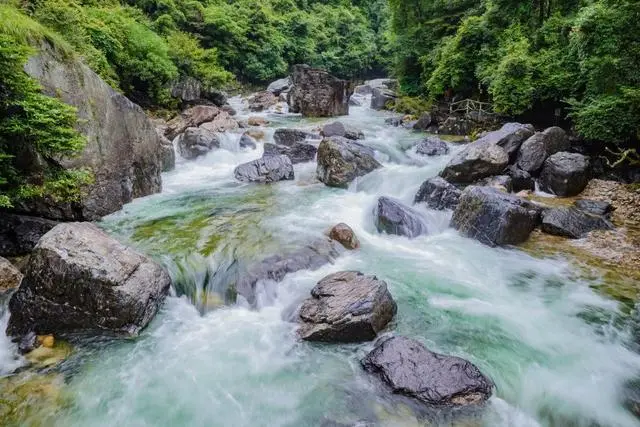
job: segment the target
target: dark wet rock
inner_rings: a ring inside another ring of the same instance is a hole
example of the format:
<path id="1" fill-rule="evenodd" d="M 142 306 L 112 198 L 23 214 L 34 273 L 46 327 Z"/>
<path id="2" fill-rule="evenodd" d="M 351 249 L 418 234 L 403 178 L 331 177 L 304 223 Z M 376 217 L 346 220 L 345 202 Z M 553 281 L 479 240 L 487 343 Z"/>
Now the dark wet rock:
<path id="1" fill-rule="evenodd" d="M 453 183 L 471 183 L 487 177 L 501 174 L 509 164 L 509 156 L 502 147 L 487 140 L 479 140 L 470 144 L 464 149 L 455 155 L 447 165 L 440 175 L 446 180 Z"/>
<path id="2" fill-rule="evenodd" d="M 482 180 L 475 184 L 476 185 L 491 187 L 497 188 L 499 189 L 503 189 L 507 192 L 511 192 L 513 189 L 512 182 L 512 178 L 507 175 L 500 175 L 486 178 Z"/>
<path id="3" fill-rule="evenodd" d="M 344 247 L 349 250 L 359 249 L 360 243 L 354 231 L 347 224 L 343 223 L 339 223 L 330 230 L 329 234 L 329 238 L 338 242 Z"/>
<path id="4" fill-rule="evenodd" d="M 270 183 L 285 180 L 294 180 L 294 172 L 291 159 L 285 155 L 269 155 L 253 161 L 242 164 L 236 167 L 234 171 L 234 175 L 237 180 L 245 182 Z"/>
<path id="5" fill-rule="evenodd" d="M 597 200 L 583 199 L 579 199 L 574 202 L 574 206 L 578 209 L 587 213 L 594 215 L 603 216 L 605 217 L 612 213 L 614 209 L 613 205 L 607 201 Z"/>
<path id="6" fill-rule="evenodd" d="M 335 77 L 323 70 L 312 68 L 306 65 L 296 65 L 293 68 L 292 85 L 289 95 L 288 102 L 290 106 L 290 111 L 294 113 L 300 113 L 304 116 L 311 117 L 329 117 L 349 114 L 349 100 L 353 92 L 353 88 L 350 82 Z"/>
<path id="7" fill-rule="evenodd" d="M 372 340 L 391 321 L 397 310 L 396 304 L 388 290 L 385 282 L 373 276 L 367 276 L 357 271 L 345 271 L 332 274 L 320 280 L 310 293 L 312 297 L 304 301 L 299 310 L 299 317 L 301 325 L 297 333 L 303 340 L 329 342 L 358 342 Z"/>
<path id="8" fill-rule="evenodd" d="M 543 169 L 540 176 L 539 183 L 542 190 L 556 195 L 562 197 L 569 197 L 577 195 L 583 191 L 588 183 L 591 173 L 591 169 L 589 157 L 577 153 L 559 152 L 548 157 L 544 164 Z"/>
<path id="9" fill-rule="evenodd" d="M 439 354 L 431 351 L 418 341 L 404 337 L 392 337 L 382 342 L 361 361 L 362 365 L 366 371 L 376 376 L 392 389 L 393 393 L 404 395 L 425 404 L 440 406 L 463 406 L 480 404 L 488 400 L 492 393 L 493 384 L 491 380 L 484 376 L 477 367 L 470 362 L 458 357 Z"/>
<path id="10" fill-rule="evenodd" d="M 388 109 L 390 105 L 394 103 L 396 98 L 396 94 L 393 90 L 378 88 L 373 88 L 371 102 L 370 107 L 375 110 L 379 110 Z"/>
<path id="11" fill-rule="evenodd" d="M 433 120 L 431 114 L 429 113 L 423 113 L 418 119 L 414 125 L 413 126 L 413 130 L 426 131 L 433 124 Z"/>
<path id="12" fill-rule="evenodd" d="M 305 142 L 307 139 L 314 138 L 314 135 L 308 132 L 299 129 L 279 128 L 274 133 L 274 142 L 278 145 L 282 145 L 290 147 L 297 143 Z"/>
<path id="13" fill-rule="evenodd" d="M 425 221 L 418 212 L 396 200 L 388 197 L 379 197 L 375 214 L 376 229 L 381 232 L 413 238 L 423 234 L 427 234 L 428 230 Z"/>
<path id="14" fill-rule="evenodd" d="M 201 128 L 192 127 L 186 129 L 185 132 L 179 135 L 177 142 L 178 150 L 181 156 L 186 159 L 193 159 L 205 155 L 214 148 L 220 148 L 220 142 L 216 134 L 205 129 Z"/>
<path id="15" fill-rule="evenodd" d="M 21 272 L 10 262 L 4 258 L 0 257 L 0 294 L 9 290 L 17 288 L 20 284 L 22 280 L 23 276 Z"/>
<path id="16" fill-rule="evenodd" d="M 170 140 L 175 139 L 178 135 L 183 133 L 187 128 L 200 126 L 201 124 L 213 121 L 222 111 L 217 107 L 208 105 L 197 105 L 195 106 L 183 111 L 177 116 L 168 122 L 165 131 L 165 136 Z"/>
<path id="17" fill-rule="evenodd" d="M 535 181 L 531 175 L 527 172 L 520 169 L 514 165 L 510 165 L 505 172 L 511 179 L 512 191 L 516 193 L 524 190 L 529 191 L 535 191 Z"/>
<path id="18" fill-rule="evenodd" d="M 277 96 L 284 92 L 286 92 L 291 88 L 292 82 L 290 76 L 285 78 L 279 79 L 271 83 L 267 88 L 267 90 Z"/>
<path id="19" fill-rule="evenodd" d="M 446 142 L 435 136 L 429 136 L 418 143 L 416 150 L 417 153 L 428 156 L 433 156 L 444 155 L 449 153 L 449 147 Z"/>
<path id="20" fill-rule="evenodd" d="M 558 127 L 551 127 L 542 132 L 537 132 L 526 140 L 522 145 L 518 153 L 517 166 L 521 169 L 533 174 L 537 174 L 541 169 L 547 157 L 561 151 L 567 151 L 570 147 L 570 141 L 565 131 Z"/>
<path id="21" fill-rule="evenodd" d="M 37 217 L 0 212 L 0 256 L 18 256 L 25 255 L 31 252 L 42 236 L 48 232 L 59 223 L 59 222 Z"/>
<path id="22" fill-rule="evenodd" d="M 400 117 L 392 117 L 385 119 L 385 124 L 395 127 L 398 127 L 402 125 L 402 118 Z"/>
<path id="23" fill-rule="evenodd" d="M 320 134 L 325 137 L 342 137 L 353 140 L 364 139 L 365 137 L 364 133 L 360 130 L 344 124 L 339 121 L 337 121 L 324 125 Z"/>
<path id="24" fill-rule="evenodd" d="M 426 203 L 429 208 L 437 210 L 454 209 L 457 205 L 462 191 L 452 184 L 438 176 L 427 180 L 422 184 L 415 197 L 414 203 Z"/>
<path id="25" fill-rule="evenodd" d="M 271 107 L 277 104 L 278 100 L 277 96 L 273 93 L 269 91 L 261 91 L 263 92 L 258 92 L 250 96 L 248 100 L 248 106 L 249 110 L 255 112 L 259 112 L 267 110 Z"/>
<path id="26" fill-rule="evenodd" d="M 383 166 L 375 160 L 373 150 L 368 147 L 345 138 L 335 137 L 331 138 L 325 138 L 319 145 L 317 159 L 317 176 L 320 181 L 331 187 L 347 188 L 350 183 L 356 178 L 367 174 L 378 168 Z"/>
<path id="27" fill-rule="evenodd" d="M 513 123 L 506 123 L 498 130 L 489 132 L 475 142 L 493 144 L 502 147 L 509 157 L 510 161 L 514 161 L 523 142 L 534 134 L 534 130 L 533 126 L 529 124 Z"/>
<path id="28" fill-rule="evenodd" d="M 239 141 L 239 147 L 242 149 L 256 149 L 257 147 L 257 143 L 255 139 L 252 136 L 245 132 L 241 137 Z"/>
<path id="29" fill-rule="evenodd" d="M 451 221 L 451 226 L 456 229 L 464 236 L 474 238 L 485 244 L 492 246 L 501 245 L 514 245 L 526 241 L 530 234 L 540 221 L 540 208 L 532 203 L 526 200 L 511 194 L 507 194 L 491 187 L 470 186 L 463 191 Z"/>
<path id="30" fill-rule="evenodd" d="M 580 238 L 589 232 L 596 230 L 606 230 L 613 229 L 613 225 L 602 216 L 588 213 L 575 207 L 567 208 L 555 208 L 547 209 L 542 212 L 542 223 L 541 228 L 544 233 L 576 239 Z"/>
<path id="31" fill-rule="evenodd" d="M 281 282 L 287 274 L 303 270 L 315 270 L 335 260 L 340 254 L 339 244 L 327 238 L 323 238 L 297 250 L 282 254 L 270 256 L 252 265 L 241 273 L 236 283 L 236 292 L 244 298 L 251 306 L 255 306 L 257 302 L 257 287 L 260 282 Z"/>
<path id="32" fill-rule="evenodd" d="M 295 143 L 291 146 L 277 145 L 269 143 L 264 143 L 264 156 L 284 155 L 290 158 L 292 163 L 295 164 L 309 162 L 314 160 L 318 150 L 314 145 L 306 143 Z"/>
<path id="33" fill-rule="evenodd" d="M 12 336 L 22 336 L 30 332 L 38 334 L 56 334 L 68 331 L 87 330 L 104 330 L 135 335 L 150 322 L 163 302 L 171 283 L 169 275 L 159 264 L 110 237 L 91 223 L 64 223 L 56 226 L 40 240 L 32 253 L 20 288 L 12 297 L 9 304 L 11 315 L 6 332 Z"/>

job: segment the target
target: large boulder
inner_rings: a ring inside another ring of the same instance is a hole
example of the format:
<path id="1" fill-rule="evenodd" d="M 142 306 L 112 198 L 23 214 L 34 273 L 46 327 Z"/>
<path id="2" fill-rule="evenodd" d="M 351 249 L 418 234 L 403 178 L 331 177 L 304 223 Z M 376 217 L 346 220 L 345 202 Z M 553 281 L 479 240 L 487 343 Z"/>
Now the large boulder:
<path id="1" fill-rule="evenodd" d="M 439 138 L 435 136 L 429 136 L 419 142 L 416 148 L 416 152 L 419 154 L 429 156 L 435 156 L 444 155 L 449 153 L 449 147 L 447 143 Z"/>
<path id="2" fill-rule="evenodd" d="M 64 223 L 56 226 L 40 240 L 32 253 L 20 288 L 12 297 L 9 304 L 11 315 L 7 329 L 8 335 L 21 336 L 31 332 L 46 334 L 80 330 L 105 330 L 119 333 L 136 334 L 150 322 L 163 302 L 171 283 L 170 277 L 162 267 L 151 259 L 120 243 L 90 223 Z"/>
<path id="3" fill-rule="evenodd" d="M 187 128 L 200 126 L 201 124 L 213 121 L 222 111 L 218 107 L 207 105 L 197 105 L 183 111 L 167 123 L 167 127 L 165 129 L 165 136 L 170 140 L 174 140 L 179 135 L 183 133 Z"/>
<path id="4" fill-rule="evenodd" d="M 21 272 L 7 260 L 4 258 L 0 257 L 0 294 L 13 289 L 18 288 L 22 280 L 23 276 Z"/>
<path id="5" fill-rule="evenodd" d="M 394 103 L 397 96 L 395 92 L 391 90 L 387 89 L 379 88 L 372 88 L 372 94 L 370 108 L 375 110 L 379 110 L 388 109 L 390 104 Z"/>
<path id="6" fill-rule="evenodd" d="M 360 243 L 357 237 L 351 227 L 344 223 L 340 223 L 331 228 L 329 234 L 329 238 L 341 244 L 345 249 L 352 250 L 360 248 Z"/>
<path id="7" fill-rule="evenodd" d="M 186 159 L 193 159 L 205 155 L 214 148 L 220 148 L 220 142 L 216 134 L 212 132 L 202 128 L 191 127 L 186 129 L 178 138 L 177 143 L 178 150 L 181 156 Z"/>
<path id="8" fill-rule="evenodd" d="M 259 92 L 250 96 L 248 100 L 248 106 L 250 111 L 256 112 L 260 112 L 268 109 L 273 106 L 277 104 L 279 98 L 271 92 L 272 91 L 265 91 Z"/>
<path id="9" fill-rule="evenodd" d="M 613 225 L 602 216 L 589 213 L 582 210 L 576 207 L 570 207 L 568 208 L 551 208 L 543 211 L 541 228 L 543 232 L 550 234 L 576 239 L 580 238 L 592 231 L 597 230 L 606 230 L 613 229 Z"/>
<path id="10" fill-rule="evenodd" d="M 558 127 L 551 127 L 542 132 L 537 132 L 525 141 L 519 149 L 516 166 L 521 169 L 535 175 L 540 171 L 547 157 L 561 151 L 567 151 L 570 147 L 570 141 L 565 131 Z"/>
<path id="11" fill-rule="evenodd" d="M 59 222 L 38 217 L 12 214 L 4 212 L 0 212 L 0 256 L 21 256 L 30 253 L 44 234 L 48 233 Z"/>
<path id="12" fill-rule="evenodd" d="M 292 82 L 290 76 L 285 78 L 279 79 L 271 83 L 267 88 L 267 90 L 277 96 L 284 92 L 286 92 L 291 88 Z"/>
<path id="13" fill-rule="evenodd" d="M 330 138 L 326 138 L 319 144 L 317 159 L 317 176 L 320 181 L 331 187 L 347 188 L 352 181 L 358 177 L 363 176 L 383 166 L 375 160 L 373 150 L 365 146 L 345 138 L 335 137 Z"/>
<path id="14" fill-rule="evenodd" d="M 290 106 L 290 111 L 294 113 L 300 113 L 304 116 L 313 117 L 329 117 L 349 114 L 349 100 L 353 90 L 351 83 L 337 78 L 322 70 L 312 68 L 306 65 L 294 65 L 292 79 L 292 85 L 289 95 L 288 102 Z"/>
<path id="15" fill-rule="evenodd" d="M 517 153 L 524 141 L 533 135 L 535 131 L 532 125 L 528 124 L 514 123 L 506 123 L 498 130 L 489 132 L 476 142 L 493 144 L 502 147 L 508 155 L 511 161 L 515 160 Z"/>
<path id="16" fill-rule="evenodd" d="M 24 203 L 17 207 L 23 213 L 58 220 L 94 220 L 119 210 L 133 199 L 159 192 L 161 188 L 161 145 L 153 123 L 140 107 L 112 88 L 106 83 L 77 57 L 71 57 L 43 41 L 37 54 L 29 58 L 24 68 L 29 75 L 37 80 L 46 94 L 58 98 L 77 109 L 78 122 L 76 127 L 88 142 L 78 156 L 55 159 L 56 167 L 67 169 L 87 168 L 93 175 L 93 182 L 83 190 L 80 200 L 67 203 L 45 197 L 32 203 Z"/>
<path id="17" fill-rule="evenodd" d="M 396 304 L 388 290 L 385 282 L 378 279 L 374 276 L 367 276 L 357 271 L 345 271 L 332 274 L 320 280 L 311 292 L 311 298 L 304 301 L 299 310 L 300 327 L 297 332 L 301 338 L 308 341 L 337 342 L 358 342 L 372 340 L 391 321 L 397 310 Z"/>
<path id="18" fill-rule="evenodd" d="M 476 239 L 483 243 L 491 246 L 519 244 L 527 240 L 530 234 L 540 221 L 540 208 L 532 203 L 515 195 L 507 194 L 491 187 L 470 186 L 463 191 L 451 221 L 451 226 L 459 231 L 462 235 Z"/>
<path id="19" fill-rule="evenodd" d="M 289 157 L 285 155 L 273 155 L 271 156 L 266 156 L 256 160 L 242 164 L 236 167 L 234 171 L 234 175 L 237 180 L 244 182 L 271 183 L 284 180 L 294 180 L 294 172 L 292 163 Z"/>
<path id="20" fill-rule="evenodd" d="M 380 197 L 378 200 L 375 215 L 375 220 L 377 231 L 389 234 L 404 236 L 412 238 L 428 233 L 428 228 L 423 218 L 418 212 L 396 200 L 388 197 Z"/>
<path id="21" fill-rule="evenodd" d="M 340 121 L 336 121 L 323 126 L 321 133 L 322 137 L 334 137 L 332 136 L 342 137 L 353 140 L 364 139 L 365 137 L 364 133 L 360 130 L 344 124 Z"/>
<path id="22" fill-rule="evenodd" d="M 548 157 L 544 164 L 539 181 L 540 186 L 542 190 L 562 197 L 569 197 L 577 195 L 582 192 L 588 183 L 591 173 L 591 167 L 589 157 L 577 153 L 559 152 Z"/>
<path id="23" fill-rule="evenodd" d="M 266 143 L 264 145 L 264 157 L 273 156 L 284 155 L 288 157 L 294 165 L 295 164 L 309 162 L 314 160 L 318 149 L 314 145 L 302 142 L 298 142 L 289 146 Z"/>
<path id="24" fill-rule="evenodd" d="M 391 337 L 376 346 L 361 362 L 365 370 L 373 374 L 389 386 L 394 393 L 410 397 L 424 404 L 439 406 L 463 406 L 480 404 L 488 400 L 492 393 L 493 383 L 474 365 L 468 361 L 458 357 L 440 354 L 430 351 L 422 344 L 416 340 L 404 337 Z"/>
<path id="25" fill-rule="evenodd" d="M 278 145 L 282 145 L 290 147 L 297 143 L 301 143 L 306 141 L 308 139 L 314 139 L 318 137 L 308 132 L 298 129 L 284 128 L 280 128 L 275 131 L 273 136 L 274 142 Z"/>
<path id="26" fill-rule="evenodd" d="M 502 147 L 487 140 L 479 140 L 470 144 L 452 158 L 440 175 L 446 180 L 453 183 L 472 183 L 483 178 L 501 174 L 509 164 L 509 157 L 506 151 Z"/>
<path id="27" fill-rule="evenodd" d="M 426 180 L 421 186 L 414 199 L 414 203 L 426 203 L 429 208 L 437 210 L 454 209 L 457 205 L 462 192 L 462 191 L 452 184 L 438 176 Z"/>

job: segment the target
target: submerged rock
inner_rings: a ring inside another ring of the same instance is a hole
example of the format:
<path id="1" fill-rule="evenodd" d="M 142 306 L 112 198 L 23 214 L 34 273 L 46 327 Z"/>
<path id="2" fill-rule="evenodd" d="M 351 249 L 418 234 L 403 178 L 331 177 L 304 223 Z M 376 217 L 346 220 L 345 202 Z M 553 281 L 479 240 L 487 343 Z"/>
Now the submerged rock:
<path id="1" fill-rule="evenodd" d="M 297 142 L 289 146 L 279 145 L 268 143 L 264 143 L 264 156 L 284 155 L 290 158 L 291 162 L 294 164 L 309 162 L 314 160 L 318 149 L 312 144 Z"/>
<path id="2" fill-rule="evenodd" d="M 322 70 L 312 68 L 306 65 L 295 65 L 293 69 L 292 84 L 288 100 L 291 112 L 298 113 L 308 117 L 329 117 L 349 114 L 349 100 L 353 90 L 351 83 L 337 78 Z"/>
<path id="3" fill-rule="evenodd" d="M 446 180 L 453 183 L 471 183 L 490 176 L 501 174 L 509 164 L 509 157 L 506 151 L 500 146 L 494 143 L 487 141 L 478 140 L 468 146 L 452 158 L 440 175 Z"/>
<path id="4" fill-rule="evenodd" d="M 530 234 L 540 221 L 540 208 L 532 203 L 514 195 L 504 193 L 494 188 L 488 187 L 469 186 L 463 192 L 451 221 L 451 226 L 459 231 L 464 235 L 475 239 L 490 246 L 519 244 L 527 240 Z"/>
<path id="5" fill-rule="evenodd" d="M 411 238 L 428 233 L 428 229 L 424 220 L 418 212 L 396 200 L 386 197 L 380 197 L 377 203 L 377 207 L 375 213 L 375 220 L 377 231 L 389 234 L 404 236 Z"/>
<path id="6" fill-rule="evenodd" d="M 299 310 L 300 326 L 297 334 L 303 339 L 309 341 L 336 342 L 356 342 L 372 340 L 391 321 L 397 310 L 396 304 L 388 290 L 385 282 L 378 279 L 374 276 L 366 276 L 359 272 L 351 271 L 345 271 L 332 274 L 320 280 L 311 292 L 312 297 L 304 301 Z"/>
<path id="7" fill-rule="evenodd" d="M 360 248 L 360 243 L 357 237 L 352 229 L 347 224 L 343 223 L 339 223 L 330 230 L 329 234 L 329 238 L 336 241 L 348 250 L 352 250 Z"/>
<path id="8" fill-rule="evenodd" d="M 0 257 L 0 294 L 9 290 L 13 289 L 18 288 L 22 280 L 23 276 L 21 272 L 7 260 L 4 258 Z"/>
<path id="9" fill-rule="evenodd" d="M 191 160 L 205 155 L 214 148 L 220 148 L 220 142 L 216 134 L 208 130 L 201 128 L 192 127 L 185 130 L 186 131 L 179 136 L 177 142 L 178 150 L 181 156 L 186 159 Z"/>
<path id="10" fill-rule="evenodd" d="M 319 145 L 317 159 L 318 164 L 316 173 L 319 180 L 329 187 L 347 188 L 350 183 L 356 178 L 367 174 L 378 168 L 383 166 L 375 160 L 373 150 L 363 145 L 347 139 L 338 137 L 326 138 Z"/>
<path id="11" fill-rule="evenodd" d="M 361 130 L 345 125 L 341 121 L 337 121 L 324 125 L 322 129 L 321 135 L 325 137 L 332 137 L 336 136 L 354 140 L 362 139 L 366 138 L 364 134 Z"/>
<path id="12" fill-rule="evenodd" d="M 575 207 L 567 208 L 553 208 L 544 210 L 542 214 L 542 231 L 548 234 L 556 235 L 575 239 L 583 237 L 586 234 L 595 230 L 605 230 L 614 229 L 613 225 L 602 216 L 590 214 Z"/>
<path id="13" fill-rule="evenodd" d="M 414 199 L 414 203 L 425 203 L 432 209 L 438 210 L 453 209 L 457 206 L 462 191 L 452 184 L 438 176 L 426 180 L 421 186 Z"/>
<path id="14" fill-rule="evenodd" d="M 9 335 L 20 336 L 32 331 L 38 334 L 45 334 L 81 330 L 106 330 L 119 333 L 136 334 L 150 322 L 163 302 L 171 283 L 170 277 L 161 266 L 149 258 L 118 242 L 90 223 L 65 223 L 56 226 L 41 239 L 32 253 L 20 288 L 12 297 L 9 304 L 11 315 L 7 329 Z"/>
<path id="15" fill-rule="evenodd" d="M 591 167 L 589 157 L 576 153 L 560 152 L 548 157 L 544 164 L 539 181 L 542 190 L 563 197 L 569 197 L 577 195 L 583 191 L 588 183 L 591 173 Z"/>
<path id="16" fill-rule="evenodd" d="M 470 362 L 458 357 L 439 354 L 431 351 L 418 341 L 404 337 L 392 337 L 382 342 L 361 361 L 362 365 L 366 371 L 376 376 L 392 389 L 393 393 L 404 395 L 424 404 L 439 406 L 463 406 L 480 404 L 488 400 L 492 393 L 493 384 L 491 380 L 484 376 L 477 367 Z"/>
<path id="17" fill-rule="evenodd" d="M 433 136 L 429 136 L 418 143 L 416 150 L 417 153 L 428 156 L 435 156 L 444 155 L 449 153 L 449 147 L 446 142 L 437 137 Z"/>
<path id="18" fill-rule="evenodd" d="M 234 175 L 237 180 L 245 182 L 270 183 L 285 180 L 294 180 L 294 172 L 292 163 L 289 157 L 284 155 L 269 155 L 253 161 L 242 164 L 236 167 L 234 171 Z"/>
<path id="19" fill-rule="evenodd" d="M 10 214 L 3 211 L 0 215 L 0 256 L 20 256 L 30 253 L 43 235 L 44 235 L 59 223 L 58 222 L 37 217 L 22 215 Z"/>

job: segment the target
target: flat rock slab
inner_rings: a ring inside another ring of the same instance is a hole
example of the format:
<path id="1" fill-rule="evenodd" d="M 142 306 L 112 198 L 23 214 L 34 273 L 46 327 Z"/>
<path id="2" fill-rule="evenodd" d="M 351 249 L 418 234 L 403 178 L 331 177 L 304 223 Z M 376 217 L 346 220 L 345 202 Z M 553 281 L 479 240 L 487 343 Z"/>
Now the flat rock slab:
<path id="1" fill-rule="evenodd" d="M 300 327 L 297 332 L 303 340 L 329 342 L 358 342 L 372 340 L 391 321 L 397 310 L 396 304 L 388 290 L 385 282 L 373 276 L 368 276 L 356 271 L 345 271 L 332 274 L 320 280 L 311 292 L 312 297 L 304 301 L 299 311 Z"/>
<path id="2" fill-rule="evenodd" d="M 478 368 L 470 362 L 458 357 L 439 354 L 429 350 L 418 341 L 404 337 L 392 337 L 382 342 L 361 361 L 362 365 L 366 371 L 375 375 L 391 388 L 394 393 L 406 396 L 425 404 L 439 406 L 462 406 L 482 404 L 492 395 L 493 382 L 482 374 Z"/>
<path id="3" fill-rule="evenodd" d="M 576 239 L 580 238 L 588 233 L 595 230 L 608 230 L 614 228 L 612 224 L 601 215 L 596 215 L 586 212 L 575 207 L 567 208 L 554 208 L 543 211 L 542 216 L 542 231 L 548 234 L 556 235 Z"/>

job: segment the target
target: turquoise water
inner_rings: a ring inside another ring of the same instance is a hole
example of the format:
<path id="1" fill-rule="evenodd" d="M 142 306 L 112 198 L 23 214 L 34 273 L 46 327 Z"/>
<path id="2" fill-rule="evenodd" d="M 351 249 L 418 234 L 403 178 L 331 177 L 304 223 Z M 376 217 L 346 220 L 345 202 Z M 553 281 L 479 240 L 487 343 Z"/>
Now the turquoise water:
<path id="1" fill-rule="evenodd" d="M 614 323 L 620 314 L 617 304 L 594 293 L 587 282 L 579 280 L 574 267 L 562 259 L 536 259 L 519 250 L 491 248 L 461 237 L 447 225 L 451 214 L 419 208 L 429 223 L 430 234 L 411 240 L 376 233 L 371 211 L 379 195 L 391 195 L 409 203 L 423 180 L 436 174 L 451 157 L 424 159 L 406 150 L 419 136 L 402 129 L 384 127 L 385 114 L 354 107 L 347 121 L 363 129 L 385 167 L 355 182 L 349 190 L 328 189 L 314 180 L 315 164 L 296 165 L 296 180 L 265 187 L 235 183 L 232 172 L 235 165 L 261 156 L 261 149 L 242 153 L 236 146 L 240 135 L 227 135 L 223 148 L 193 162 L 179 162 L 176 170 L 164 175 L 164 193 L 137 200 L 99 224 L 118 238 L 152 255 L 169 268 L 177 284 L 161 312 L 137 340 L 85 342 L 77 346 L 75 355 L 63 365 L 66 404 L 47 414 L 45 426 L 319 426 L 327 420 L 348 424 L 363 420 L 379 426 L 453 425 L 462 426 L 636 426 L 639 422 L 622 406 L 624 385 L 640 373 L 640 356 L 626 347 L 627 336 Z M 316 345 L 297 341 L 290 314 L 318 280 L 331 272 L 353 268 L 384 279 L 398 304 L 398 314 L 389 331 L 419 339 L 433 350 L 468 358 L 496 382 L 495 394 L 483 411 L 451 419 L 451 414 L 429 414 L 420 418 L 411 407 L 389 395 L 361 371 L 359 360 L 373 345 Z M 252 260 L 293 248 L 318 238 L 337 222 L 349 223 L 361 240 L 362 250 L 343 254 L 333 265 L 289 275 L 281 284 L 263 283 L 257 310 L 248 309 L 241 299 L 233 304 L 218 274 L 233 259 Z M 319 122 L 265 113 L 275 126 L 317 127 Z M 0 373 L 9 370 L 11 347 L 5 338 L 0 339 Z"/>

